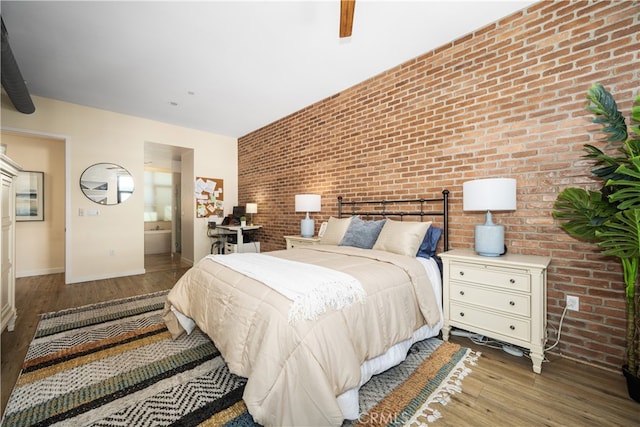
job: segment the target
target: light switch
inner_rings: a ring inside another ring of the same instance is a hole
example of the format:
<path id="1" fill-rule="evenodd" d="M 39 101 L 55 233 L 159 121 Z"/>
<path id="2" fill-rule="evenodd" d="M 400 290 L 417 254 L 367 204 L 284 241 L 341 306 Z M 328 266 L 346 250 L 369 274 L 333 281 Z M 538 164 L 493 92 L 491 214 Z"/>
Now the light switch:
<path id="1" fill-rule="evenodd" d="M 99 216 L 100 214 L 100 213 L 99 209 L 88 209 L 87 211 L 87 215 L 92 216 Z"/>

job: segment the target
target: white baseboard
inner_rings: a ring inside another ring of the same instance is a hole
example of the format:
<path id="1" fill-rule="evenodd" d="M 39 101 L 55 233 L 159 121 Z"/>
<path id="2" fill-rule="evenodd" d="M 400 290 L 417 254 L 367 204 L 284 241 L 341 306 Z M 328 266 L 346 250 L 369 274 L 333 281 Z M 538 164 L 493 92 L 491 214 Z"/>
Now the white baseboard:
<path id="1" fill-rule="evenodd" d="M 64 273 L 64 267 L 56 267 L 54 268 L 42 269 L 31 271 L 16 271 L 16 278 L 28 277 L 35 276 L 39 276 L 51 274 Z"/>

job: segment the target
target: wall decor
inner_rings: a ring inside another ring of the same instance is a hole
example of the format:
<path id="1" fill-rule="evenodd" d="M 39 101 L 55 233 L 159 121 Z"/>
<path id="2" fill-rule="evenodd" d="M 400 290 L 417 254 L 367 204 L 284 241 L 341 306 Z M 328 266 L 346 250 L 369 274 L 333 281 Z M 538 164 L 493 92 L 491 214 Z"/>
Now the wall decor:
<path id="1" fill-rule="evenodd" d="M 15 181 L 16 197 L 16 201 L 15 205 L 16 211 L 16 221 L 44 221 L 44 172 L 28 171 L 23 171 L 18 173 Z"/>
<path id="2" fill-rule="evenodd" d="M 224 214 L 223 191 L 223 179 L 208 178 L 202 177 L 196 177 L 195 188 L 196 214 L 196 218 L 206 218 L 212 216 L 216 216 L 222 218 Z"/>
<path id="3" fill-rule="evenodd" d="M 98 163 L 88 167 L 82 174 L 80 178 L 80 188 L 84 195 L 92 201 L 99 204 L 108 205 L 115 205 L 123 202 L 129 198 L 133 193 L 135 187 L 132 175 L 123 167 L 119 165 L 111 163 Z"/>

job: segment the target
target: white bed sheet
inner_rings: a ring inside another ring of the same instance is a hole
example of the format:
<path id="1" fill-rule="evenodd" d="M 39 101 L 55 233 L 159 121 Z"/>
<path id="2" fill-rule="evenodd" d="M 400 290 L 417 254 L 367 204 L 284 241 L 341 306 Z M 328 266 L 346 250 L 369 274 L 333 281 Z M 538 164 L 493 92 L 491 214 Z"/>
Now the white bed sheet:
<path id="1" fill-rule="evenodd" d="M 395 345 L 383 354 L 372 359 L 365 361 L 361 366 L 361 378 L 360 385 L 356 388 L 348 390 L 337 397 L 338 403 L 345 419 L 354 420 L 360 416 L 359 401 L 359 389 L 374 375 L 381 373 L 405 360 L 409 348 L 416 342 L 438 335 L 443 325 L 442 296 L 442 285 L 441 274 L 437 263 L 432 258 L 428 259 L 420 257 L 415 258 L 423 265 L 426 271 L 434 290 L 434 292 L 439 303 L 440 321 L 433 327 L 425 325 L 414 332 L 412 337 Z"/>

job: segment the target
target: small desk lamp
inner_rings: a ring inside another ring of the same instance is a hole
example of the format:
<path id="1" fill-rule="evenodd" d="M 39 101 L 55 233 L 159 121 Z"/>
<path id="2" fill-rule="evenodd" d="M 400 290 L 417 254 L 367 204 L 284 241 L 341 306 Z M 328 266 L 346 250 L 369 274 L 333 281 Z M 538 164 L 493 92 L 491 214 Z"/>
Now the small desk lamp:
<path id="1" fill-rule="evenodd" d="M 250 219 L 250 224 L 248 225 L 252 226 L 254 225 L 253 220 L 253 214 L 258 213 L 257 207 L 257 203 L 247 203 L 246 206 L 246 212 L 247 214 L 251 214 Z"/>
<path id="2" fill-rule="evenodd" d="M 303 194 L 299 195 L 295 195 L 295 212 L 306 212 L 306 218 L 301 221 L 301 237 L 313 237 L 315 228 L 314 220 L 310 219 L 309 212 L 319 212 L 321 209 L 321 195 L 311 194 Z"/>
<path id="3" fill-rule="evenodd" d="M 504 226 L 492 223 L 491 211 L 514 211 L 516 207 L 516 180 L 508 178 L 493 178 L 469 181 L 463 183 L 463 211 L 486 211 L 486 224 L 475 226 L 475 251 L 482 256 L 499 256 L 505 253 L 504 238 Z"/>

